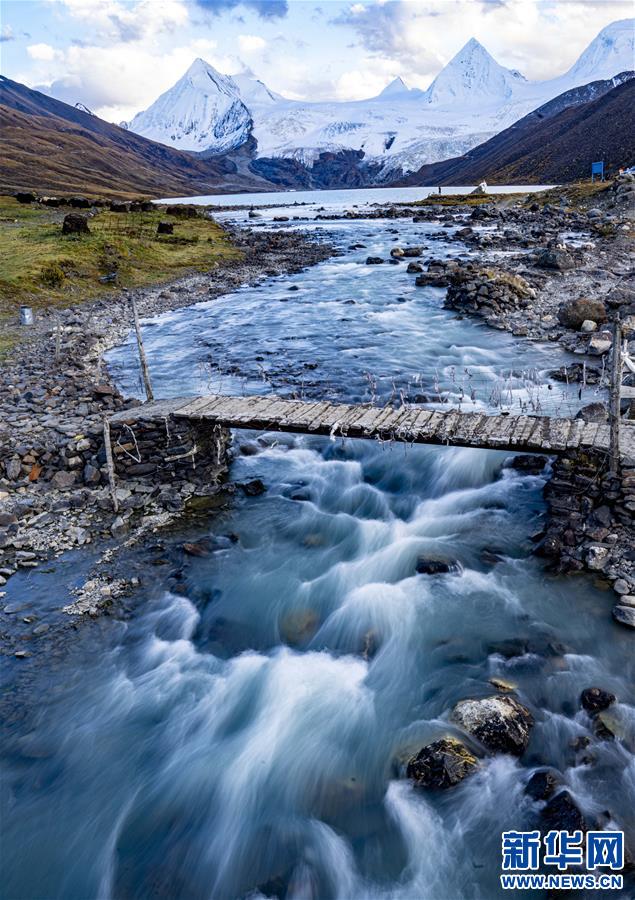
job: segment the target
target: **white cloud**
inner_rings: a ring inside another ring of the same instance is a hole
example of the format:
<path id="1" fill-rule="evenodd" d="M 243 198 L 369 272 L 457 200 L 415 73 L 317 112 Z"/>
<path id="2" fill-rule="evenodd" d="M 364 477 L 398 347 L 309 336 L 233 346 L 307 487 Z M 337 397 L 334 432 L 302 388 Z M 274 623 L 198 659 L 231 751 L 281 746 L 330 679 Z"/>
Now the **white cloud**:
<path id="1" fill-rule="evenodd" d="M 266 47 L 267 43 L 262 37 L 254 35 L 244 34 L 240 34 L 238 38 L 239 45 L 241 52 L 249 54 L 250 53 L 258 52 L 262 50 Z"/>
<path id="2" fill-rule="evenodd" d="M 41 61 L 50 61 L 55 59 L 57 51 L 50 45 L 43 43 L 27 46 L 27 52 L 31 59 Z"/>
<path id="3" fill-rule="evenodd" d="M 378 58 L 398 65 L 401 74 L 414 85 L 425 88 L 439 70 L 472 37 L 476 37 L 501 64 L 518 69 L 529 79 L 543 79 L 556 76 L 569 68 L 601 28 L 615 20 L 632 16 L 632 0 L 572 0 L 556 2 L 549 0 L 495 0 L 444 0 L 440 2 L 417 0 L 389 0 L 385 3 L 364 6 L 360 12 L 357 5 L 335 21 L 354 28 L 363 47 Z"/>
<path id="4" fill-rule="evenodd" d="M 92 32 L 99 41 L 134 41 L 155 36 L 162 33 L 173 31 L 187 23 L 189 18 L 188 6 L 184 0 L 139 0 L 135 3 L 123 2 L 119 0 L 51 0 L 63 7 L 73 18 L 90 24 Z"/>

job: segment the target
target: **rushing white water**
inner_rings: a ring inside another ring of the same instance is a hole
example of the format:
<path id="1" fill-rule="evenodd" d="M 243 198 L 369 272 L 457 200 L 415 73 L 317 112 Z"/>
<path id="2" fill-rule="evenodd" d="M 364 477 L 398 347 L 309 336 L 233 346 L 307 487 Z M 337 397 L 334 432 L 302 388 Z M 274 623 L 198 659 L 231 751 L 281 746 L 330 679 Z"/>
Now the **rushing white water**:
<path id="1" fill-rule="evenodd" d="M 262 478 L 268 491 L 258 498 L 237 495 L 230 511 L 187 532 L 187 539 L 211 538 L 208 557 L 182 557 L 179 533 L 164 539 L 153 560 L 131 559 L 143 582 L 129 618 L 86 627 L 10 695 L 4 749 L 3 893 L 10 898 L 250 898 L 409 900 L 486 900 L 503 895 L 499 887 L 501 830 L 532 828 L 538 810 L 522 790 L 536 765 L 554 765 L 585 813 L 609 812 L 617 826 L 635 832 L 635 681 L 631 637 L 609 620 L 610 597 L 588 579 L 551 577 L 531 554 L 530 535 L 541 527 L 543 479 L 503 467 L 507 454 L 236 432 L 235 481 Z M 544 372 L 564 361 L 554 346 L 537 347 L 443 311 L 441 291 L 414 289 L 402 266 L 365 267 L 366 254 L 387 254 L 395 236 L 387 223 L 346 222 L 331 231 L 340 245 L 367 244 L 297 276 L 280 278 L 152 321 L 144 331 L 156 390 L 162 396 L 210 389 L 293 392 L 304 374 L 303 393 L 348 398 L 390 397 L 394 390 L 440 398 L 434 379 L 456 398 L 457 371 L 469 366 L 480 380 L 475 403 L 488 406 L 500 369 Z M 510 679 L 537 718 L 530 745 L 521 761 L 504 756 L 486 758 L 478 774 L 443 794 L 416 792 L 403 777 L 403 762 L 426 742 L 455 731 L 447 716 L 458 699 L 489 694 L 491 677 Z M 592 741 L 593 762 L 584 762 L 571 746 L 572 738 L 593 734 L 590 719 L 578 708 L 580 690 L 596 684 L 617 694 L 622 741 Z M 137 367 L 130 342 L 111 355 L 111 364 L 125 390 L 137 391 Z M 419 554 L 453 560 L 452 573 L 433 577 L 415 573 Z M 28 600 L 33 605 L 51 603 L 45 575 Z M 459 251 L 459 246 L 430 239 L 433 256 Z M 415 226 L 399 223 L 399 242 L 415 243 Z M 520 377 L 513 402 L 533 390 Z"/>

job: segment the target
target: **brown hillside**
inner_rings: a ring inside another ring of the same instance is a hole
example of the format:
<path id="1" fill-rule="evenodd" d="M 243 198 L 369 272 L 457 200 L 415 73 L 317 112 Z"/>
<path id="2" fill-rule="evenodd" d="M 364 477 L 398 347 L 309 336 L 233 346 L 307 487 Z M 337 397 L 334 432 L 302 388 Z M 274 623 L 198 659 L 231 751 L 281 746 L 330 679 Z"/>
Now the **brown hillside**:
<path id="1" fill-rule="evenodd" d="M 190 195 L 250 190 L 272 190 L 271 183 L 247 171 L 247 154 L 237 153 L 207 158 L 175 150 L 149 140 L 5 78 L 0 78 L 0 193 L 27 190 L 49 193 L 78 193 L 95 196 L 137 196 L 141 194 L 155 196 Z"/>
<path id="2" fill-rule="evenodd" d="M 588 178 L 592 161 L 604 160 L 606 172 L 615 172 L 619 167 L 633 164 L 635 153 L 635 79 L 631 78 L 594 99 L 561 108 L 567 101 L 567 95 L 579 93 L 582 89 L 574 89 L 533 112 L 502 132 L 463 156 L 424 166 L 398 183 L 410 185 L 471 185 L 485 180 L 491 184 L 546 184 L 563 183 Z"/>

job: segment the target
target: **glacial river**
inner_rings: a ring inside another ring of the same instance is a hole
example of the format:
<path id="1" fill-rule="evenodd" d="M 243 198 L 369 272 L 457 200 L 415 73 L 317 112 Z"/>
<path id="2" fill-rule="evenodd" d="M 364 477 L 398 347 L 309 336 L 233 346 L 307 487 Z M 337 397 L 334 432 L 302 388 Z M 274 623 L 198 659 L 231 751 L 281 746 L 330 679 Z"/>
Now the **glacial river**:
<path id="1" fill-rule="evenodd" d="M 2 897 L 71 900 L 188 900 L 278 897 L 293 900 L 488 900 L 500 897 L 501 830 L 535 828 L 537 809 L 523 788 L 537 766 L 554 766 L 583 811 L 592 816 L 609 811 L 613 824 L 635 834 L 635 662 L 630 634 L 610 621 L 611 595 L 589 577 L 555 577 L 531 553 L 531 538 L 543 525 L 543 479 L 504 466 L 508 453 L 237 432 L 231 478 L 241 482 L 260 477 L 268 489 L 258 498 L 237 494 L 230 511 L 160 540 L 154 553 L 129 561 L 143 581 L 126 617 L 83 625 L 40 666 L 13 667 L 4 744 Z M 291 221 L 275 227 L 303 227 L 336 243 L 342 254 L 297 275 L 279 277 L 144 323 L 145 341 L 158 397 L 216 391 L 435 404 L 573 412 L 578 401 L 547 375 L 567 359 L 556 346 L 531 343 L 442 309 L 443 289 L 416 288 L 404 265 L 365 266 L 367 255 L 388 256 L 392 246 L 424 245 L 424 257 L 467 253 L 437 224 L 379 220 L 302 223 Z M 403 762 L 426 743 L 453 732 L 447 718 L 457 700 L 493 694 L 490 678 L 510 680 L 537 720 L 523 758 L 485 757 L 478 773 L 447 792 L 416 792 L 403 776 Z M 598 741 L 578 703 L 581 689 L 594 684 L 615 692 L 621 741 Z M 54 610 L 80 571 L 72 557 L 32 579 L 25 609 Z M 129 341 L 110 354 L 109 364 L 124 392 L 141 395 L 134 345 Z M 420 554 L 455 562 L 452 575 L 430 576 L 415 573 Z M 176 548 L 184 540 L 208 539 L 209 556 L 181 559 Z M 273 215 L 308 215 L 308 211 L 267 209 L 253 227 L 270 228 Z M 592 737 L 586 760 L 570 745 L 580 736 Z"/>

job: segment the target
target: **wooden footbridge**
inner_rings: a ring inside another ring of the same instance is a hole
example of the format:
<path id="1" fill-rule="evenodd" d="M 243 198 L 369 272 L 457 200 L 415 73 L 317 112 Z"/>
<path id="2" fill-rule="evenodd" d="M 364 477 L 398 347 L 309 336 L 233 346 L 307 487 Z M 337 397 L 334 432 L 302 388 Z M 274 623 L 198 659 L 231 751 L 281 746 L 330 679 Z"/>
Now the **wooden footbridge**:
<path id="1" fill-rule="evenodd" d="M 167 416 L 231 428 L 355 438 L 387 440 L 409 443 L 532 452 L 562 453 L 569 449 L 592 449 L 608 452 L 610 448 L 610 426 L 605 424 L 587 423 L 580 419 L 505 414 L 491 415 L 454 409 L 440 412 L 408 405 L 397 408 L 282 399 L 275 396 L 230 396 L 210 395 L 191 399 L 164 400 L 146 403 L 135 409 L 119 412 L 111 421 L 127 421 Z M 624 429 L 620 449 L 622 458 L 635 457 L 635 428 Z"/>
<path id="2" fill-rule="evenodd" d="M 557 454 L 572 449 L 586 449 L 606 452 L 609 458 L 611 471 L 615 473 L 621 465 L 635 466 L 635 426 L 623 423 L 620 413 L 620 400 L 624 392 L 622 385 L 623 356 L 619 320 L 614 323 L 609 405 L 609 424 L 585 422 L 581 419 L 544 416 L 514 415 L 510 413 L 489 414 L 451 409 L 443 412 L 405 404 L 399 407 L 282 399 L 275 396 L 239 396 L 211 395 L 190 399 L 154 401 L 138 316 L 133 302 L 134 320 L 144 384 L 148 402 L 137 408 L 120 412 L 110 421 L 129 422 L 135 419 L 170 417 L 232 428 L 382 440 L 421 444 Z"/>

